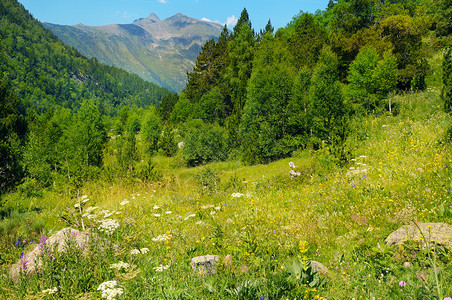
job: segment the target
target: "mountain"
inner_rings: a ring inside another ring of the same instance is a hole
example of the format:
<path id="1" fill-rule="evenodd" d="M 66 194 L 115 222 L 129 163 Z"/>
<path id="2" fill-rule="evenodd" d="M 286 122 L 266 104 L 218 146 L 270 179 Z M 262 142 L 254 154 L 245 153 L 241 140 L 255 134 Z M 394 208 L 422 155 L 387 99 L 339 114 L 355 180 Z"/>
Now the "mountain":
<path id="1" fill-rule="evenodd" d="M 208 40 L 219 36 L 223 27 L 219 24 L 191 18 L 180 13 L 163 20 L 152 12 L 148 17 L 136 20 L 131 24 L 114 24 L 102 26 L 88 26 L 81 24 L 70 26 L 44 23 L 45 27 L 49 29 L 66 44 L 79 50 L 84 56 L 96 58 L 103 63 L 118 67 L 138 75 L 142 78 L 178 92 L 184 88 L 186 81 L 186 72 L 192 69 L 197 56 L 203 44 Z"/>
<path id="2" fill-rule="evenodd" d="M 130 105 L 146 106 L 158 103 L 169 91 L 123 70 L 100 63 L 95 59 L 89 59 L 81 55 L 79 51 L 64 44 L 50 31 L 46 29 L 19 3 L 15 0 L 0 0 L 0 80 L 6 84 L 6 88 L 18 96 L 24 109 L 32 108 L 39 112 L 43 112 L 56 105 L 73 109 L 78 109 L 83 99 L 94 99 L 104 114 L 114 114 L 119 106 Z"/>

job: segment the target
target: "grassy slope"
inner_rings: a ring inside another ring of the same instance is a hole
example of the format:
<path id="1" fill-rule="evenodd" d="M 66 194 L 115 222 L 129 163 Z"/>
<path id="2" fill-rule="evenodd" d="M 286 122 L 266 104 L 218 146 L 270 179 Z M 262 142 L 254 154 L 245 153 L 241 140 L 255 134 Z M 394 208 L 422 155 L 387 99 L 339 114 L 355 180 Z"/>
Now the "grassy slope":
<path id="1" fill-rule="evenodd" d="M 135 247 L 149 247 L 148 259 L 134 260 L 144 275 L 122 283 L 126 294 L 136 298 L 161 297 L 165 292 L 169 298 L 189 294 L 195 298 L 237 298 L 226 290 L 235 287 L 250 290 L 250 296 L 241 293 L 242 298 L 256 299 L 260 295 L 270 300 L 284 284 L 271 277 L 285 268 L 285 264 L 300 256 L 299 241 L 308 241 L 307 257 L 321 262 L 331 269 L 330 281 L 326 288 L 306 293 L 314 297 L 318 295 L 332 299 L 368 298 L 394 299 L 411 298 L 434 299 L 435 289 L 433 273 L 424 253 L 414 251 L 415 248 L 397 249 L 385 246 L 384 240 L 390 232 L 411 221 L 452 223 L 451 181 L 451 145 L 445 142 L 445 131 L 451 124 L 450 117 L 443 112 L 438 89 L 430 88 L 424 93 L 394 96 L 391 101 L 398 106 L 399 115 L 369 116 L 360 121 L 348 144 L 356 160 L 344 168 L 335 167 L 326 151 L 310 152 L 306 151 L 297 156 L 266 165 L 244 166 L 235 161 L 216 163 L 196 168 L 173 168 L 174 160 L 162 157 L 153 158 L 157 168 L 163 175 L 162 182 L 149 185 L 125 183 L 90 183 L 82 191 L 90 197 L 91 204 L 106 209 L 122 211 L 118 218 L 121 222 L 121 230 L 114 240 L 128 251 Z M 15 214 L 0 222 L 3 242 L 0 251 L 5 272 L 7 263 L 17 260 L 27 243 L 20 247 L 13 244 L 18 237 L 27 239 L 38 238 L 37 232 L 41 229 L 48 233 L 66 226 L 59 218 L 65 209 L 70 211 L 74 201 L 65 196 L 45 192 L 43 197 L 25 197 L 19 193 L 8 195 L 4 200 L 28 211 L 24 214 Z M 232 266 L 222 264 L 215 279 L 204 280 L 193 274 L 187 263 L 192 256 L 217 253 L 221 260 L 228 254 L 233 255 Z M 221 185 L 213 192 L 200 188 L 194 176 L 207 168 L 217 171 L 221 179 Z M 446 253 L 441 256 L 444 292 L 450 296 L 452 283 L 451 255 Z M 296 179 L 289 179 L 289 161 L 293 161 L 304 174 Z M 155 243 L 150 239 L 169 231 L 172 235 L 171 244 Z M 18 294 L 18 289 L 2 278 L 0 293 Z M 171 268 L 163 275 L 154 271 L 152 267 L 171 262 Z M 352 169 L 366 169 L 367 173 L 351 176 L 345 174 Z M 111 263 L 129 259 L 127 255 L 112 258 Z M 41 280 L 42 289 L 52 287 L 50 281 Z M 246 196 L 239 198 L 231 197 L 232 192 L 242 192 Z M 125 206 L 118 205 L 125 198 L 131 202 Z M 430 84 L 437 82 L 438 74 L 434 73 Z M 405 261 L 411 262 L 411 268 L 402 268 Z M 100 295 L 92 288 L 85 293 Z M 406 287 L 399 287 L 400 280 L 408 283 Z M 38 212 L 31 212 L 34 207 L 43 208 Z M 252 283 L 245 280 L 254 280 L 256 287 L 252 290 Z M 196 215 L 185 220 L 191 213 Z M 245 266 L 250 269 L 241 273 Z"/>

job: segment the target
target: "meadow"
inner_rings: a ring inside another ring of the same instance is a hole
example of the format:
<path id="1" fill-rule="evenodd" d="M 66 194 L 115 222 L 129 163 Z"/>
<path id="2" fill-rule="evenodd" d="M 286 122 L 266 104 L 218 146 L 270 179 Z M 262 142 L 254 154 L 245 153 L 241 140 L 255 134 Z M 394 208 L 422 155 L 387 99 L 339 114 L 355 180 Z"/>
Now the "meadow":
<path id="1" fill-rule="evenodd" d="M 51 190 L 34 190 L 31 184 L 3 197 L 0 225 L 0 296 L 6 299 L 222 299 L 451 299 L 452 295 L 452 251 L 439 245 L 424 246 L 423 241 L 410 241 L 399 247 L 386 245 L 385 238 L 400 226 L 416 222 L 441 222 L 452 224 L 451 177 L 451 117 L 444 112 L 438 89 L 431 88 L 421 93 L 409 93 L 391 96 L 393 112 L 355 118 L 347 144 L 350 162 L 339 167 L 327 147 L 316 151 L 308 149 L 295 152 L 292 157 L 264 165 L 246 166 L 238 161 L 219 162 L 192 168 L 181 167 L 179 156 L 171 158 L 160 156 L 152 157 L 154 181 L 146 182 L 128 178 L 116 179 L 102 178 L 79 189 L 79 198 L 63 187 Z M 71 243 L 62 253 L 46 247 L 45 240 L 59 230 L 69 226 L 79 229 L 88 228 L 94 242 L 84 252 Z M 40 266 L 33 276 L 22 275 L 20 282 L 14 283 L 9 276 L 10 266 L 21 260 L 21 254 L 31 251 L 37 244 L 43 249 Z M 214 273 L 191 269 L 190 258 L 203 255 L 219 255 Z M 311 260 L 320 262 L 329 269 L 327 273 L 315 272 L 309 264 Z M 301 175 L 294 178 L 289 177 L 289 162 L 293 162 Z"/>

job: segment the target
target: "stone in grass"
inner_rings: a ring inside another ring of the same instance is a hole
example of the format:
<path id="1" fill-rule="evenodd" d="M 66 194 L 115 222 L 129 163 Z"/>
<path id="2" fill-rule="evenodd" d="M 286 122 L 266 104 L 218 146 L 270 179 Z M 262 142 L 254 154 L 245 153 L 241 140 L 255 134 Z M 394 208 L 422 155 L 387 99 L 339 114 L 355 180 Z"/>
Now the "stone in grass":
<path id="1" fill-rule="evenodd" d="M 216 263 L 219 259 L 219 255 L 204 255 L 206 256 L 201 256 L 193 257 L 191 261 L 191 265 L 193 269 L 196 273 L 201 275 L 212 274 L 216 273 L 215 267 Z"/>
<path id="2" fill-rule="evenodd" d="M 310 261 L 310 266 L 311 266 L 313 271 L 318 273 L 324 275 L 328 274 L 329 272 L 328 268 L 321 263 L 317 261 Z"/>
<path id="3" fill-rule="evenodd" d="M 10 268 L 10 276 L 14 283 L 18 283 L 20 280 L 21 270 L 25 275 L 30 276 L 36 272 L 36 269 L 42 266 L 41 256 L 45 251 L 52 252 L 56 248 L 58 252 L 64 251 L 66 248 L 68 239 L 72 239 L 73 244 L 83 251 L 87 251 L 89 247 L 89 243 L 92 236 L 91 232 L 82 232 L 72 228 L 65 228 L 46 239 L 41 241 L 31 252 L 23 254 L 22 258 Z"/>
<path id="4" fill-rule="evenodd" d="M 452 250 L 452 226 L 448 224 L 444 223 L 417 223 L 418 227 L 415 224 L 405 225 L 401 227 L 389 235 L 385 240 L 388 245 L 396 245 L 400 246 L 406 241 L 411 240 L 415 241 L 426 240 L 432 243 L 438 244 L 446 247 Z"/>

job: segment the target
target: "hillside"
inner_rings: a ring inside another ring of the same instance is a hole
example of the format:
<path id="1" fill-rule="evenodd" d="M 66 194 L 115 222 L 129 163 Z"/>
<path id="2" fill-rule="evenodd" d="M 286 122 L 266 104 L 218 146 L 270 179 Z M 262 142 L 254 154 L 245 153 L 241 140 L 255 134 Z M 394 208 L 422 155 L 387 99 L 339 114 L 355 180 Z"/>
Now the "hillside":
<path id="1" fill-rule="evenodd" d="M 221 25 L 214 23 L 199 20 L 180 14 L 161 20 L 152 12 L 149 17 L 136 20 L 131 24 L 114 24 L 102 26 L 88 26 L 80 24 L 72 26 L 68 26 L 44 23 L 45 27 L 49 29 L 61 39 L 64 43 L 77 49 L 84 55 L 88 57 L 95 57 L 101 62 L 124 69 L 139 76 L 144 79 L 159 85 L 178 92 L 186 85 L 186 72 L 192 69 L 195 60 L 202 46 L 207 40 L 218 37 L 222 29 Z"/>
<path id="2" fill-rule="evenodd" d="M 145 81 L 135 75 L 131 75 L 125 71 L 99 63 L 94 59 L 87 59 L 76 50 L 63 44 L 56 36 L 46 29 L 26 11 L 22 5 L 13 0 L 0 0 L 0 79 L 6 83 L 9 89 L 17 95 L 25 108 L 30 107 L 42 113 L 50 107 L 56 105 L 75 109 L 79 107 L 83 99 L 88 98 L 96 99 L 97 104 L 101 106 L 104 114 L 114 114 L 117 107 L 123 104 L 145 106 L 158 103 L 167 90 L 156 85 Z"/>

